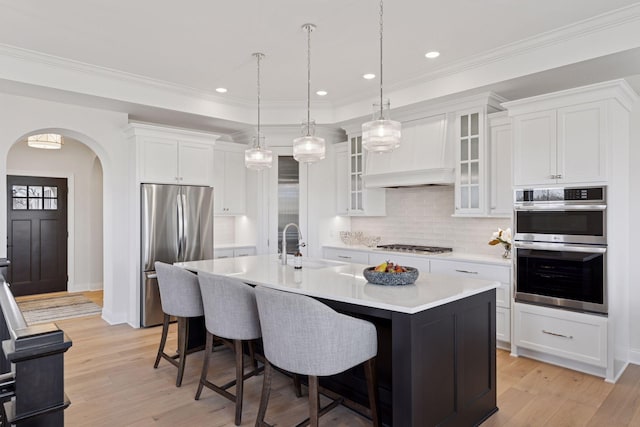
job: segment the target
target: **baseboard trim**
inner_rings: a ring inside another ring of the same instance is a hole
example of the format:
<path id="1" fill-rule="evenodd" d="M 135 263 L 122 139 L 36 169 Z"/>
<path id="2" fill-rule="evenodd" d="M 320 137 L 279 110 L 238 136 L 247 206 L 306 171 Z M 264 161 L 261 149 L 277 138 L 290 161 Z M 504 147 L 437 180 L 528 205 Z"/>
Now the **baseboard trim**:
<path id="1" fill-rule="evenodd" d="M 629 363 L 635 364 L 636 365 L 640 365 L 640 349 L 630 349 L 629 354 Z"/>

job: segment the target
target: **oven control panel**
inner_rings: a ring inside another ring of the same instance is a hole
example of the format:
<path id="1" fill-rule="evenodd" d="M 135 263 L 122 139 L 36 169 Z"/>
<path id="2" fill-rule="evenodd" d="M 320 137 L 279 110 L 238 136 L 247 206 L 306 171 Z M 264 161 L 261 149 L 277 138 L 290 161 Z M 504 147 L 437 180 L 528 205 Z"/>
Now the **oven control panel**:
<path id="1" fill-rule="evenodd" d="M 561 202 L 604 203 L 605 199 L 605 187 L 583 187 L 579 188 L 549 188 L 521 189 L 515 190 L 515 203 L 535 203 L 539 202 L 556 203 Z"/>

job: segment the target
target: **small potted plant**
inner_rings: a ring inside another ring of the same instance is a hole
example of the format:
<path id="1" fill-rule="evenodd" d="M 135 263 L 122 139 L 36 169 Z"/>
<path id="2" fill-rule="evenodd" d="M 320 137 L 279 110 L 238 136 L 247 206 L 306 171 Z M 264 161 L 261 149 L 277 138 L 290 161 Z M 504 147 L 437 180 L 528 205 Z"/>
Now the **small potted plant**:
<path id="1" fill-rule="evenodd" d="M 510 227 L 505 230 L 498 228 L 498 231 L 494 232 L 491 240 L 487 243 L 493 246 L 501 243 L 504 249 L 503 258 L 510 258 L 511 252 L 512 237 Z"/>

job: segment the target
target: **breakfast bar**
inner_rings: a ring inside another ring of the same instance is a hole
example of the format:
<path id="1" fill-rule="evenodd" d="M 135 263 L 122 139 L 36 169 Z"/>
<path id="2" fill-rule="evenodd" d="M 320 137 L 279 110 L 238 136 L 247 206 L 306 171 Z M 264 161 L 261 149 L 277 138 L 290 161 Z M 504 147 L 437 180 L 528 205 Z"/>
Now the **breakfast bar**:
<path id="1" fill-rule="evenodd" d="M 496 411 L 495 289 L 498 282 L 438 275 L 422 272 L 414 284 L 398 286 L 385 286 L 368 283 L 362 274 L 367 265 L 316 259 L 303 259 L 302 270 L 282 264 L 275 254 L 243 257 L 185 262 L 175 264 L 192 271 L 231 276 L 251 285 L 259 285 L 311 296 L 343 313 L 368 320 L 376 325 L 378 336 L 377 368 L 381 419 L 384 425 L 405 426 L 465 426 L 478 425 Z M 366 405 L 366 388 L 363 373 L 355 369 L 346 373 L 328 378 L 321 386 L 344 395 L 357 404 Z"/>

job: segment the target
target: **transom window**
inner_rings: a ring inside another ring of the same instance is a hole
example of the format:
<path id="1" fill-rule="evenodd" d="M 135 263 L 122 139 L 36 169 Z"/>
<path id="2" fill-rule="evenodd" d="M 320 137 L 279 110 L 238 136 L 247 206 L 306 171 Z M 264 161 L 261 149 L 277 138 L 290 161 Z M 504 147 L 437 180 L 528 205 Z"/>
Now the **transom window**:
<path id="1" fill-rule="evenodd" d="M 57 186 L 19 185 L 12 185 L 12 209 L 17 210 L 57 210 L 57 204 L 58 191 Z"/>

